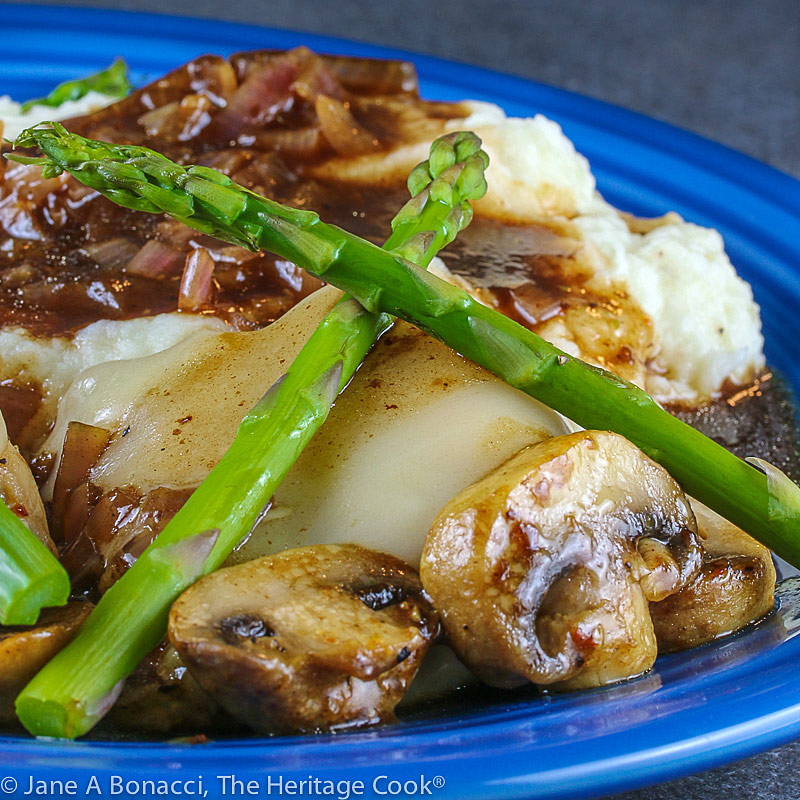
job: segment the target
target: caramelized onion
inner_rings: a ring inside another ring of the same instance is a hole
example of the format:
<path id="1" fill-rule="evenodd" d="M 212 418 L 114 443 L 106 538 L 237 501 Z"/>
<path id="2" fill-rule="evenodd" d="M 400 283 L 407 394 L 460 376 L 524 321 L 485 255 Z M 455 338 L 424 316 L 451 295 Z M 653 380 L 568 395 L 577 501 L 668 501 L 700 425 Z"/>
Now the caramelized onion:
<path id="1" fill-rule="evenodd" d="M 187 71 L 190 78 L 190 85 L 193 92 L 201 93 L 207 97 L 217 106 L 224 106 L 237 87 L 238 83 L 235 72 L 230 62 L 224 59 L 215 58 L 190 62 L 187 66 Z"/>
<path id="2" fill-rule="evenodd" d="M 215 107 L 212 99 L 203 92 L 188 94 L 179 101 L 173 101 L 162 106 L 147 112 L 138 118 L 138 123 L 144 127 L 147 134 L 151 137 L 169 141 L 188 141 L 196 137 L 211 121 L 211 111 Z"/>
<path id="3" fill-rule="evenodd" d="M 286 190 L 297 184 L 297 176 L 290 171 L 281 155 L 276 152 L 260 153 L 256 151 L 242 162 L 231 176 L 236 182 L 254 192 L 272 197 L 285 194 Z M 286 138 L 300 132 L 293 131 L 275 131 L 276 134 L 284 134 Z M 279 149 L 280 139 L 275 139 L 276 149 Z M 321 137 L 317 131 L 319 142 Z"/>
<path id="4" fill-rule="evenodd" d="M 379 61 L 374 59 L 334 56 L 323 56 L 324 61 L 335 73 L 347 89 L 360 94 L 375 94 L 416 93 L 418 89 L 418 81 L 415 66 L 410 62 L 386 60 Z"/>
<path id="5" fill-rule="evenodd" d="M 0 414 L 5 420 L 8 436 L 14 444 L 19 444 L 19 438 L 26 425 L 35 415 L 41 406 L 42 400 L 41 391 L 31 387 L 15 385 L 9 382 L 4 382 L 0 387 Z"/>
<path id="6" fill-rule="evenodd" d="M 148 277 L 156 278 L 175 273 L 182 259 L 182 254 L 166 243 L 156 240 L 150 240 L 139 250 L 127 266 L 127 272 Z"/>
<path id="7" fill-rule="evenodd" d="M 171 489 L 164 486 L 149 492 L 136 507 L 131 506 L 121 507 L 115 522 L 109 533 L 102 530 L 93 535 L 106 535 L 108 542 L 100 546 L 105 562 L 105 569 L 99 584 L 100 591 L 105 592 L 139 557 L 186 502 L 192 493 L 192 489 Z M 87 528 L 90 535 L 94 533 L 92 517 Z"/>
<path id="8" fill-rule="evenodd" d="M 88 481 L 84 481 L 67 494 L 63 507 L 63 515 L 61 523 L 63 532 L 63 538 L 65 542 L 69 543 L 76 539 L 84 530 L 92 508 L 92 489 Z"/>
<path id="9" fill-rule="evenodd" d="M 260 149 L 271 150 L 299 159 L 310 159 L 320 154 L 325 143 L 322 131 L 318 124 L 287 130 L 263 130 L 249 137 L 252 145 Z"/>
<path id="10" fill-rule="evenodd" d="M 211 121 L 211 111 L 213 107 L 212 101 L 204 94 L 187 95 L 181 102 L 178 115 L 180 126 L 177 136 L 177 141 L 189 141 L 198 135 Z"/>
<path id="11" fill-rule="evenodd" d="M 241 148 L 234 149 L 223 149 L 204 154 L 198 159 L 197 163 L 203 166 L 207 166 L 224 173 L 230 177 L 238 170 L 244 167 L 249 161 L 249 151 Z"/>
<path id="12" fill-rule="evenodd" d="M 21 169 L 9 169 L 5 177 L 14 183 L 16 193 L 20 202 L 38 207 L 51 194 L 60 191 L 66 184 L 69 176 L 64 173 L 60 176 L 52 178 L 43 178 L 40 167 L 33 165 L 21 165 Z"/>
<path id="13" fill-rule="evenodd" d="M 60 194 L 52 193 L 48 193 L 44 199 L 42 214 L 46 221 L 51 227 L 60 228 L 64 226 L 68 219 L 68 215 L 66 209 L 61 201 Z"/>
<path id="14" fill-rule="evenodd" d="M 215 263 L 237 264 L 241 264 L 263 257 L 260 253 L 251 251 L 241 246 L 221 244 L 212 240 L 213 241 L 203 245 L 202 249 L 206 250 Z"/>
<path id="15" fill-rule="evenodd" d="M 321 94 L 317 99 L 315 106 L 321 128 L 326 139 L 336 152 L 345 156 L 353 156 L 375 151 L 379 148 L 380 144 L 376 138 L 360 125 L 346 105 L 338 100 Z"/>
<path id="16" fill-rule="evenodd" d="M 215 264 L 214 260 L 208 250 L 199 246 L 187 255 L 179 291 L 178 308 L 183 311 L 193 311 L 208 303 L 211 299 L 212 285 L 211 281 Z"/>
<path id="17" fill-rule="evenodd" d="M 110 434 L 108 430 L 72 420 L 68 425 L 61 457 L 53 489 L 51 532 L 53 539 L 58 543 L 65 541 L 64 519 L 67 502 L 72 491 L 82 484 L 87 478 L 90 470 L 105 449 L 110 439 Z"/>
<path id="18" fill-rule="evenodd" d="M 88 199 L 100 196 L 98 192 L 94 189 L 78 182 L 77 180 L 72 180 L 67 182 L 67 193 L 69 200 L 68 202 L 71 209 L 80 208 Z"/>
<path id="19" fill-rule="evenodd" d="M 156 137 L 163 135 L 165 131 L 171 124 L 179 106 L 179 101 L 174 101 L 149 111 L 144 114 L 138 119 L 138 123 L 143 127 L 149 136 Z"/>
<path id="20" fill-rule="evenodd" d="M 34 280 L 36 275 L 34 268 L 28 262 L 14 265 L 5 271 L 0 276 L 0 282 L 4 287 L 12 289 L 19 288 Z"/>
<path id="21" fill-rule="evenodd" d="M 19 240 L 38 241 L 44 238 L 30 211 L 17 201 L 16 196 L 12 194 L 0 201 L 0 225 L 9 236 Z"/>
<path id="22" fill-rule="evenodd" d="M 96 243 L 87 244 L 82 250 L 101 267 L 118 268 L 128 265 L 134 258 L 139 250 L 139 246 L 134 242 L 124 237 L 117 237 Z"/>
<path id="23" fill-rule="evenodd" d="M 261 126 L 273 121 L 280 112 L 288 110 L 292 104 L 294 96 L 291 87 L 298 73 L 297 64 L 288 57 L 279 58 L 253 71 L 238 88 L 231 97 L 226 107 L 215 116 L 213 123 L 213 132 L 224 140 L 234 140 L 248 125 Z"/>
<path id="24" fill-rule="evenodd" d="M 199 234 L 195 231 L 183 223 L 171 218 L 166 218 L 158 223 L 156 228 L 158 239 L 163 242 L 167 242 L 173 247 L 177 249 L 185 250 L 191 240 Z"/>
<path id="25" fill-rule="evenodd" d="M 129 487 L 110 490 L 98 498 L 98 490 L 88 481 L 84 481 L 71 492 L 65 513 L 70 521 L 72 536 L 62 551 L 62 562 L 69 573 L 74 587 L 80 589 L 96 589 L 103 593 L 133 564 L 190 496 L 192 490 L 177 490 L 161 487 L 142 497 L 139 492 Z"/>
<path id="26" fill-rule="evenodd" d="M 61 552 L 61 563 L 67 571 L 74 591 L 82 591 L 96 585 L 103 571 L 103 561 L 94 543 L 84 530 L 75 537 Z"/>
<path id="27" fill-rule="evenodd" d="M 326 66 L 321 58 L 314 56 L 307 60 L 291 87 L 295 93 L 313 106 L 319 95 L 326 95 L 341 100 L 345 98 L 345 93 L 335 74 Z"/>

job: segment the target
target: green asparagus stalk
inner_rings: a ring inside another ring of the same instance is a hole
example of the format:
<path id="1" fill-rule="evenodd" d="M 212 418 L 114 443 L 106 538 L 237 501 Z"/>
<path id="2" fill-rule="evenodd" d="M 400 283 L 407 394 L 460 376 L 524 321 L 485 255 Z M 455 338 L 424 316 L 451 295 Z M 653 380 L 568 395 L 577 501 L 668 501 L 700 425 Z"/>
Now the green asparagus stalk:
<path id="1" fill-rule="evenodd" d="M 125 62 L 118 57 L 108 68 L 81 79 L 64 82 L 55 87 L 47 96 L 28 100 L 22 104 L 22 111 L 26 112 L 36 105 L 57 107 L 68 101 L 74 101 L 82 98 L 92 91 L 118 98 L 124 97 L 131 91 L 132 87 L 129 81 Z"/>
<path id="2" fill-rule="evenodd" d="M 169 607 L 179 594 L 200 577 L 218 568 L 252 527 L 300 452 L 323 422 L 339 391 L 347 384 L 378 336 L 393 323 L 387 314 L 373 314 L 347 296 L 333 308 L 307 342 L 286 374 L 244 419 L 232 445 L 215 468 L 131 569 L 106 593 L 73 642 L 35 677 L 17 699 L 17 714 L 33 734 L 72 738 L 86 733 L 113 704 L 124 679 L 164 635 Z M 472 219 L 469 201 L 483 195 L 486 186 L 483 174 L 488 161 L 475 134 L 458 133 L 443 137 L 432 144 L 430 159 L 415 169 L 408 184 L 413 196 L 393 220 L 393 232 L 383 247 L 424 267 Z M 200 190 L 208 204 L 216 189 L 228 190 L 202 177 Z M 148 170 L 155 171 L 162 162 L 148 155 Z"/>
<path id="3" fill-rule="evenodd" d="M 51 129 L 30 129 L 19 136 L 18 145 L 37 145 L 46 155 L 39 160 L 47 174 L 57 175 L 64 170 L 122 205 L 151 211 L 159 209 L 208 234 L 249 247 L 268 249 L 351 294 L 369 311 L 394 314 L 427 331 L 472 360 L 586 428 L 612 430 L 624 436 L 665 467 L 687 491 L 796 566 L 800 566 L 800 487 L 747 463 L 662 409 L 647 393 L 611 373 L 569 356 L 527 329 L 473 299 L 469 294 L 415 267 L 404 258 L 386 252 L 338 228 L 323 223 L 314 212 L 294 210 L 255 195 L 208 168 L 181 167 L 151 152 L 84 140 L 55 126 Z"/>
<path id="4" fill-rule="evenodd" d="M 42 544 L 9 507 L 0 498 L 0 625 L 35 625 L 42 607 L 59 606 L 66 604 L 70 590 L 69 577 L 54 555 Z"/>

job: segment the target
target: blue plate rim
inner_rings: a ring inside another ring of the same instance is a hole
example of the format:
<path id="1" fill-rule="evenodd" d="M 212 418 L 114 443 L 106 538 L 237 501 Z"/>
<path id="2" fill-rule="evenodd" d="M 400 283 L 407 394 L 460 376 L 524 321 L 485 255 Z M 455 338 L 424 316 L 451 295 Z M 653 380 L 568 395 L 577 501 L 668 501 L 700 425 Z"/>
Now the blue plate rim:
<path id="1" fill-rule="evenodd" d="M 518 98 L 533 86 L 541 93 L 546 93 L 558 105 L 565 104 L 572 109 L 577 98 L 586 112 L 583 116 L 597 125 L 597 114 L 610 130 L 626 132 L 629 124 L 635 124 L 644 139 L 652 137 L 661 150 L 674 152 L 686 160 L 693 160 L 701 154 L 714 156 L 730 169 L 743 168 L 747 173 L 739 179 L 752 184 L 755 190 L 776 189 L 789 192 L 789 199 L 800 198 L 800 179 L 788 173 L 736 149 L 671 123 L 587 95 L 500 71 L 399 48 L 372 44 L 356 40 L 301 31 L 166 13 L 142 12 L 74 5 L 65 6 L 34 2 L 3 4 L 3 14 L 6 24 L 25 20 L 31 9 L 43 10 L 61 25 L 75 22 L 75 10 L 95 16 L 99 19 L 124 23 L 144 23 L 149 27 L 169 26 L 175 20 L 189 23 L 196 29 L 213 25 L 217 33 L 224 31 L 233 38 L 244 33 L 262 31 L 298 40 L 324 52 L 344 52 L 343 47 L 351 54 L 413 61 L 422 72 L 439 71 L 455 79 L 455 71 L 461 72 L 482 89 L 487 82 L 496 97 Z M 786 195 L 780 195 L 780 204 L 786 204 Z"/>
<path id="2" fill-rule="evenodd" d="M 454 767 L 459 797 L 502 798 L 537 796 L 586 796 L 632 788 L 708 768 L 800 737 L 800 682 L 776 705 L 765 704 L 759 713 L 745 719 L 723 703 L 716 709 L 721 715 L 709 726 L 700 725 L 691 737 L 655 736 L 647 746 L 613 751 L 601 747 L 580 762 L 560 763 L 534 772 L 513 758 L 485 752 L 486 745 L 511 741 L 526 719 L 524 708 L 497 709 L 477 718 L 451 719 L 433 725 L 413 724 L 378 731 L 308 739 L 242 740 L 202 746 L 81 742 L 69 744 L 0 737 L 0 763 L 9 768 L 76 769 L 63 763 L 64 756 L 79 763 L 96 764 L 112 755 L 115 767 L 162 768 L 177 758 L 180 770 L 194 769 L 213 756 L 214 762 L 235 763 L 257 751 L 299 752 L 319 762 L 324 750 L 325 770 L 335 770 L 331 763 L 352 754 L 354 748 L 368 748 L 374 764 L 392 764 L 393 755 L 412 737 L 417 747 L 441 744 L 441 739 L 455 736 L 456 742 L 441 752 L 420 759 L 418 764 Z M 183 26 L 178 37 L 191 42 L 201 33 L 223 39 L 222 50 L 231 42 L 260 34 L 289 46 L 301 42 L 322 51 L 411 60 L 416 64 L 423 82 L 430 76 L 473 93 L 491 94 L 500 105 L 537 103 L 560 116 L 648 147 L 737 186 L 800 223 L 800 181 L 749 156 L 662 121 L 588 97 L 507 74 L 403 50 L 296 31 L 172 15 L 32 4 L 12 4 L 2 7 L 6 23 L 30 24 L 32 14 L 46 12 L 52 25 L 96 30 L 113 22 L 119 29 L 142 29 L 151 36 L 174 32 L 175 25 Z M 800 636 L 755 659 L 764 671 L 800 658 Z M 465 757 L 470 759 L 475 783 L 458 778 L 456 764 Z M 800 253 L 795 242 L 785 241 L 783 253 Z M 363 774 L 366 767 L 358 763 L 350 772 Z"/>

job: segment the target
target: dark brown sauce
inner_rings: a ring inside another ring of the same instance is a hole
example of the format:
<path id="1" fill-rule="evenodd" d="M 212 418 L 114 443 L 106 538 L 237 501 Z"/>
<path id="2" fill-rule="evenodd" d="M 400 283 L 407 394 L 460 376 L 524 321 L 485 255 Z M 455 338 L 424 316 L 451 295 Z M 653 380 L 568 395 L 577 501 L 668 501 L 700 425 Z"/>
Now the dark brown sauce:
<path id="1" fill-rule="evenodd" d="M 420 101 L 409 65 L 317 56 L 300 49 L 287 54 L 270 51 L 235 55 L 229 60 L 209 56 L 201 57 L 106 109 L 69 122 L 67 127 L 89 137 L 150 146 L 181 162 L 200 163 L 221 170 L 246 187 L 292 206 L 317 210 L 323 219 L 378 243 L 388 234 L 391 219 L 408 196 L 404 184 L 329 183 L 309 177 L 309 167 L 342 155 L 341 131 L 330 131 L 315 105 L 321 93 L 338 103 L 371 139 L 362 147 L 388 148 L 443 119 L 466 113 L 461 105 Z M 177 310 L 184 264 L 195 248 L 204 247 L 214 260 L 211 291 L 194 310 L 220 317 L 240 330 L 268 325 L 320 285 L 318 281 L 277 257 L 224 245 L 163 217 L 122 209 L 67 178 L 43 181 L 36 168 L 9 167 L 0 188 L 0 218 L 6 233 L 0 240 L 0 319 L 6 325 L 18 325 L 37 335 L 69 335 L 98 319 L 129 319 Z M 633 363 L 632 350 L 618 341 L 639 344 L 642 339 L 641 313 L 623 297 L 589 288 L 591 273 L 577 255 L 580 245 L 567 225 L 518 225 L 478 218 L 443 255 L 450 268 L 480 286 L 488 300 L 501 311 L 536 331 L 556 316 L 564 319 L 577 346 L 622 373 Z"/>
<path id="2" fill-rule="evenodd" d="M 27 424 L 35 415 L 41 406 L 42 398 L 41 388 L 31 385 L 22 385 L 16 384 L 9 380 L 0 382 L 0 412 L 5 423 L 8 435 L 12 442 L 16 442 Z"/>
<path id="3" fill-rule="evenodd" d="M 419 99 L 412 67 L 403 63 L 320 57 L 301 49 L 289 53 L 265 52 L 234 55 L 229 61 L 212 55 L 196 59 L 110 107 L 66 123 L 71 130 L 93 138 L 149 146 L 182 163 L 200 163 L 221 170 L 246 187 L 284 203 L 316 210 L 327 220 L 376 241 L 388 235 L 388 222 L 407 197 L 403 186 L 333 186 L 306 177 L 307 166 L 341 154 L 343 132 L 320 123 L 314 107 L 318 95 L 332 96 L 368 135 L 366 148 L 385 148 L 438 117 L 463 114 L 460 105 L 428 103 Z M 180 284 L 187 256 L 197 247 L 205 247 L 215 260 L 211 291 L 197 310 L 220 317 L 242 330 L 268 325 L 321 284 L 273 255 L 223 245 L 163 217 L 125 210 L 67 178 L 43 180 L 38 169 L 10 164 L 0 176 L 0 324 L 21 327 L 38 336 L 68 335 L 99 319 L 122 320 L 177 310 Z"/>
<path id="4" fill-rule="evenodd" d="M 593 269 L 585 260 L 579 235 L 573 233 L 568 223 L 529 224 L 523 225 L 477 217 L 440 256 L 452 271 L 467 278 L 472 285 L 478 287 L 483 299 L 502 313 L 534 331 L 542 333 L 548 324 L 558 319 L 569 336 L 582 352 L 626 378 L 636 380 L 638 371 L 643 370 L 652 334 L 647 318 L 625 292 L 611 287 L 593 285 Z"/>

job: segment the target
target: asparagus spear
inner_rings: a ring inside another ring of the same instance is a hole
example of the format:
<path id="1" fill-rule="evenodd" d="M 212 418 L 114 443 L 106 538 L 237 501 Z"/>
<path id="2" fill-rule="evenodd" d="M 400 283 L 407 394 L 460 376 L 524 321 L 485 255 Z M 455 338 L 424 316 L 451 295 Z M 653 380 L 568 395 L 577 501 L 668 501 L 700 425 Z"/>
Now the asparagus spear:
<path id="1" fill-rule="evenodd" d="M 73 642 L 35 677 L 17 699 L 17 714 L 33 734 L 72 738 L 86 733 L 113 704 L 125 678 L 164 635 L 169 607 L 179 594 L 200 577 L 218 568 L 236 545 L 249 532 L 282 479 L 325 418 L 339 391 L 347 384 L 378 336 L 392 324 L 389 315 L 370 313 L 354 300 L 345 296 L 319 325 L 287 372 L 243 420 L 233 444 L 211 473 L 132 568 L 106 593 Z M 408 184 L 413 196 L 392 221 L 393 232 L 384 246 L 400 257 L 410 258 L 423 267 L 471 221 L 471 200 L 485 193 L 484 169 L 488 161 L 475 134 L 457 133 L 438 139 L 432 146 L 429 160 L 416 167 Z M 148 170 L 158 170 L 164 160 L 147 155 Z M 202 188 L 227 190 L 203 178 Z"/>
<path id="2" fill-rule="evenodd" d="M 108 68 L 81 79 L 64 82 L 55 87 L 47 96 L 28 100 L 22 104 L 22 111 L 26 112 L 35 105 L 57 107 L 65 102 L 78 100 L 92 91 L 119 98 L 124 97 L 131 91 L 132 87 L 128 79 L 126 63 L 118 57 Z"/>
<path id="3" fill-rule="evenodd" d="M 385 252 L 338 228 L 323 223 L 314 212 L 291 209 L 248 191 L 208 168 L 178 166 L 151 151 L 90 141 L 71 135 L 55 124 L 52 129 L 29 129 L 16 140 L 20 146 L 37 145 L 46 155 L 34 162 L 42 164 L 46 174 L 58 175 L 63 169 L 122 205 L 152 211 L 159 209 L 208 234 L 252 248 L 265 248 L 352 294 L 369 311 L 394 314 L 424 329 L 467 357 L 586 428 L 611 430 L 623 435 L 668 469 L 689 493 L 737 525 L 794 565 L 800 566 L 800 488 L 772 467 L 768 477 L 763 470 L 742 460 L 664 410 L 642 390 L 612 374 L 569 356 L 527 329 L 475 301 L 469 294 L 419 269 L 401 257 Z"/>
<path id="4" fill-rule="evenodd" d="M 42 607 L 65 605 L 71 588 L 68 575 L 52 553 L 28 529 L 11 509 L 0 498 L 0 625 L 30 625 L 36 623 Z"/>

